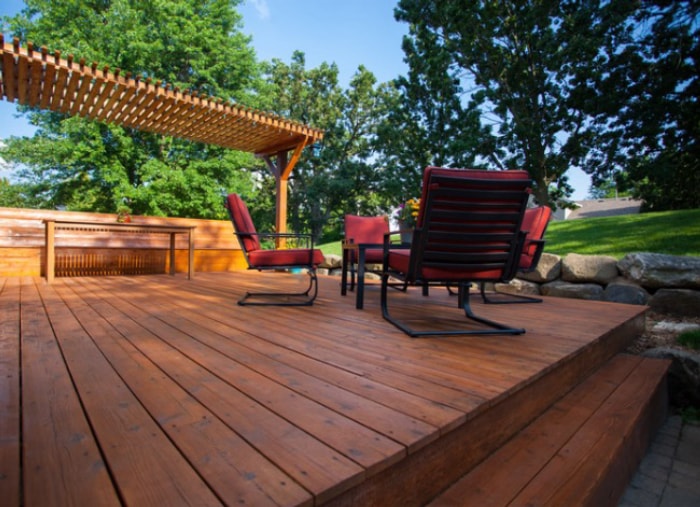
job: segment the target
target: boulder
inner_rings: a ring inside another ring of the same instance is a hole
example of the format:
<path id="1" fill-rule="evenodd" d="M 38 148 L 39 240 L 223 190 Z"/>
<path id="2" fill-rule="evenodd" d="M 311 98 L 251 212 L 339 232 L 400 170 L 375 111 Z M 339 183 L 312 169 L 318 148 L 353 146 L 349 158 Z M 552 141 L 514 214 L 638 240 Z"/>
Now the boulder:
<path id="1" fill-rule="evenodd" d="M 603 287 L 599 285 L 591 283 L 584 283 L 576 284 L 557 280 L 549 283 L 544 284 L 540 287 L 542 295 L 547 296 L 562 297 L 591 300 L 602 300 L 603 296 Z"/>
<path id="2" fill-rule="evenodd" d="M 535 295 L 540 295 L 540 286 L 536 283 L 516 278 L 507 283 L 495 283 L 495 290 L 499 292 L 514 294 Z"/>
<path id="3" fill-rule="evenodd" d="M 550 282 L 555 280 L 560 277 L 561 271 L 561 257 L 557 255 L 547 253 L 543 253 L 536 267 L 533 271 L 526 273 L 518 273 L 518 278 L 529 281 L 539 283 Z"/>
<path id="4" fill-rule="evenodd" d="M 658 347 L 644 352 L 642 356 L 664 359 L 670 359 L 672 364 L 669 370 L 668 378 L 671 403 L 677 407 L 700 406 L 700 354 L 692 353 L 682 350 L 669 347 Z"/>
<path id="5" fill-rule="evenodd" d="M 622 277 L 618 277 L 606 286 L 603 293 L 603 300 L 613 302 L 630 304 L 643 305 L 647 304 L 650 296 L 648 292 L 642 287 Z"/>
<path id="6" fill-rule="evenodd" d="M 700 257 L 680 256 L 642 252 L 629 254 L 619 261 L 618 266 L 624 276 L 644 287 L 652 289 L 667 288 L 700 289 Z"/>
<path id="7" fill-rule="evenodd" d="M 323 263 L 319 266 L 320 268 L 333 269 L 342 268 L 342 257 L 338 255 L 332 254 L 326 254 Z"/>
<path id="8" fill-rule="evenodd" d="M 614 257 L 598 255 L 583 255 L 571 253 L 562 260 L 561 275 L 562 280 L 570 282 L 581 283 L 585 283 L 590 282 L 605 285 L 609 283 L 618 277 L 619 273 L 617 265 L 617 261 Z"/>
<path id="9" fill-rule="evenodd" d="M 685 289 L 660 289 L 649 299 L 649 306 L 655 311 L 662 314 L 667 314 L 688 317 L 700 317 L 700 291 Z"/>

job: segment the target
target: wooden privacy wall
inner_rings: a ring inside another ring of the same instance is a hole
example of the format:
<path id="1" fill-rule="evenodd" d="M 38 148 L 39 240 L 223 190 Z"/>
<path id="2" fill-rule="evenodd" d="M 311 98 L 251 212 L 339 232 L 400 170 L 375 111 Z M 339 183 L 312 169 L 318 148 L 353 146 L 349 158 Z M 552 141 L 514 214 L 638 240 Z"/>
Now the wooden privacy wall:
<path id="1" fill-rule="evenodd" d="M 169 239 L 167 235 L 153 234 L 104 234 L 74 233 L 70 231 L 56 231 L 56 276 L 72 276 L 163 273 L 169 270 Z M 43 221 L 48 219 L 111 223 L 116 221 L 116 214 L 108 214 L 10 208 L 0 208 L 0 276 L 44 276 L 45 227 Z M 230 221 L 133 216 L 132 224 L 170 225 L 175 226 L 195 226 L 195 248 L 194 269 L 201 272 L 230 271 L 247 267 Z M 186 272 L 188 247 L 185 235 L 177 235 L 175 269 L 179 272 Z"/>

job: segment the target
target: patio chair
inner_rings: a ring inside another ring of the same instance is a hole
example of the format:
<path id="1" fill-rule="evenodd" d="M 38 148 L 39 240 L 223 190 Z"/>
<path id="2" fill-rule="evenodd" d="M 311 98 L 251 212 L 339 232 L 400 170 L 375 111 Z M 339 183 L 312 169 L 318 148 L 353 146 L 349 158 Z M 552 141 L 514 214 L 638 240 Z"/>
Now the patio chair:
<path id="1" fill-rule="evenodd" d="M 248 292 L 237 304 L 242 305 L 271 306 L 311 306 L 318 294 L 317 266 L 325 260 L 322 251 L 313 248 L 313 241 L 310 235 L 286 233 L 257 233 L 246 204 L 237 194 L 229 194 L 225 201 L 225 207 L 227 208 L 249 269 L 279 271 L 301 269 L 306 270 L 309 276 L 309 284 L 307 289 L 301 292 Z M 261 241 L 263 239 L 291 241 L 300 241 L 308 246 L 303 248 L 278 249 L 273 246 L 263 249 Z M 249 301 L 252 297 L 258 299 Z"/>
<path id="2" fill-rule="evenodd" d="M 519 263 L 518 272 L 523 273 L 531 272 L 535 270 L 543 252 L 545 243 L 544 236 L 553 211 L 547 206 L 538 206 L 531 208 L 527 208 L 525 212 L 522 225 L 522 229 L 526 234 L 523 250 L 520 257 Z M 480 287 L 481 296 L 485 303 L 492 304 L 541 303 L 543 299 L 530 296 L 515 294 L 509 294 L 510 298 L 503 298 L 499 292 L 495 291 L 499 295 L 495 298 L 488 296 L 485 290 L 485 284 L 481 282 Z"/>
<path id="3" fill-rule="evenodd" d="M 388 218 L 384 216 L 371 217 L 347 214 L 344 219 L 344 225 L 343 256 L 341 282 L 341 295 L 347 295 L 348 279 L 348 270 L 350 275 L 350 290 L 355 291 L 355 280 L 357 276 L 356 309 L 363 309 L 364 281 L 365 273 L 370 272 L 380 275 L 381 269 L 371 269 L 375 265 L 380 266 L 383 258 L 383 246 L 384 236 L 389 233 L 389 225 Z"/>
<path id="4" fill-rule="evenodd" d="M 381 307 L 384 318 L 412 337 L 431 335 L 521 334 L 526 331 L 474 315 L 469 300 L 470 283 L 510 281 L 517 271 L 525 237 L 521 227 L 530 189 L 531 181 L 526 171 L 489 171 L 427 167 L 424 173 L 421 205 L 410 249 L 391 249 L 387 238 L 384 244 L 381 286 Z M 389 310 L 388 285 L 391 276 L 416 286 L 445 285 L 451 284 L 458 289 L 458 305 L 464 312 L 467 319 L 482 326 L 453 330 L 414 330 L 405 322 L 392 315 Z"/>

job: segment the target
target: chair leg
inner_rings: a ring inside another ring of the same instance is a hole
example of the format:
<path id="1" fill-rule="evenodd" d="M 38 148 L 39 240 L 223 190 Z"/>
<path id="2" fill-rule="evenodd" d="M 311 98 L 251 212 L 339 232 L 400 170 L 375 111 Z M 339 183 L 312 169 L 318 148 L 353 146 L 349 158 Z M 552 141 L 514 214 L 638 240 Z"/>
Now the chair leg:
<path id="1" fill-rule="evenodd" d="M 480 291 L 482 299 L 486 304 L 518 304 L 543 303 L 542 299 L 530 296 L 515 294 L 508 294 L 506 299 L 501 298 L 495 299 L 488 296 L 485 291 L 485 283 L 480 283 Z M 496 291 L 497 294 L 504 296 L 504 294 Z"/>
<path id="2" fill-rule="evenodd" d="M 412 337 L 434 336 L 477 335 L 499 335 L 503 334 L 516 335 L 525 333 L 525 329 L 521 328 L 513 328 L 509 326 L 477 316 L 472 311 L 469 300 L 469 283 L 460 283 L 458 296 L 460 306 L 464 311 L 467 319 L 486 325 L 488 329 L 439 330 L 417 331 L 394 317 L 390 315 L 388 304 L 388 274 L 383 272 L 381 286 L 381 308 L 384 319 L 388 321 L 408 335 Z"/>
<path id="3" fill-rule="evenodd" d="M 283 292 L 248 292 L 238 301 L 238 305 L 245 306 L 311 306 L 316 298 L 318 293 L 318 281 L 315 269 L 308 269 L 307 272 L 309 276 L 309 284 L 306 290 L 302 292 L 287 293 Z M 304 298 L 299 301 L 275 301 L 283 298 Z M 252 298 L 270 298 L 270 301 L 248 301 Z"/>

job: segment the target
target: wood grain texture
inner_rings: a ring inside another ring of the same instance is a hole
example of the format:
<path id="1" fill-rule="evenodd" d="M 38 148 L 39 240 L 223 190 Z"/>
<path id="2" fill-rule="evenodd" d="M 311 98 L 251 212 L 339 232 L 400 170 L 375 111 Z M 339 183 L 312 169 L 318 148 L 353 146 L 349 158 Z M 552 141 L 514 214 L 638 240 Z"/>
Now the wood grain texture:
<path id="1" fill-rule="evenodd" d="M 314 306 L 303 308 L 240 307 L 236 303 L 245 291 L 259 287 L 286 289 L 304 280 L 288 273 L 202 273 L 189 282 L 183 275 L 164 276 L 59 278 L 50 286 L 41 278 L 0 278 L 2 314 L 0 364 L 9 374 L 21 355 L 22 384 L 2 385 L 3 401 L 9 408 L 0 418 L 3 465 L 9 480 L 0 484 L 16 500 L 11 484 L 22 490 L 24 505 L 121 503 L 127 505 L 244 503 L 258 505 L 424 505 L 528 425 L 629 343 L 643 318 L 643 307 L 548 298 L 541 305 L 486 306 L 474 299 L 480 313 L 522 324 L 528 333 L 515 337 L 454 337 L 439 339 L 410 339 L 381 318 L 377 287 L 367 287 L 365 311 L 355 310 L 353 297 L 341 297 L 338 278 L 320 277 L 320 293 Z M 461 318 L 453 297 L 443 290 L 433 290 L 428 298 L 410 289 L 403 302 L 417 316 L 441 321 Z M 580 486 L 563 484 L 557 496 Z M 17 460 L 18 444 L 24 451 L 22 467 Z M 21 442 L 15 426 L 22 417 Z M 21 410 L 14 402 L 21 393 Z"/>

